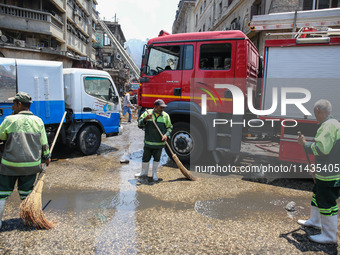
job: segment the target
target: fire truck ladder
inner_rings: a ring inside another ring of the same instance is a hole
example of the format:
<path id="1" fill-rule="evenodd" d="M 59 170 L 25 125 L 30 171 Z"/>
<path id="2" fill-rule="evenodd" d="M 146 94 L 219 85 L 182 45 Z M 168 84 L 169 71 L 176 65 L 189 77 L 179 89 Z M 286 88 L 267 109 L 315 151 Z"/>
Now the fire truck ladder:
<path id="1" fill-rule="evenodd" d="M 126 62 L 137 79 L 138 79 L 140 75 L 140 71 L 138 67 L 131 58 L 126 52 L 114 35 L 107 26 L 104 21 L 100 20 L 99 19 L 99 23 L 108 36 L 112 42 L 116 47 L 119 53 L 123 58 Z"/>

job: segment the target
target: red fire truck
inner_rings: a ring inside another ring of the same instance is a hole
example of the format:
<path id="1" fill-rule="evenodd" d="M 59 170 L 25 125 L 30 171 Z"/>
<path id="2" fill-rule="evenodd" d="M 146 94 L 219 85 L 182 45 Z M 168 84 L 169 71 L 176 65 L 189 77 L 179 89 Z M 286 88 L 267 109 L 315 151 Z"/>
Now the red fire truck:
<path id="1" fill-rule="evenodd" d="M 138 92 L 138 105 L 141 106 L 140 114 L 147 108 L 153 108 L 155 99 L 162 98 L 168 106 L 165 111 L 170 115 L 173 125 L 173 129 L 169 143 L 179 159 L 185 162 L 200 160 L 206 151 L 210 151 L 218 163 L 228 152 L 236 153 L 240 152 L 243 125 L 222 125 L 214 126 L 214 120 L 229 120 L 235 123 L 241 123 L 249 117 L 246 110 L 244 115 L 233 115 L 233 97 L 230 90 L 218 85 L 228 84 L 235 86 L 241 90 L 247 98 L 247 89 L 251 86 L 254 100 L 257 89 L 257 79 L 260 72 L 260 63 L 257 49 L 245 34 L 240 31 L 221 31 L 175 34 L 171 35 L 162 31 L 158 37 L 149 40 L 144 50 L 141 75 L 140 81 L 141 85 Z"/>
<path id="2" fill-rule="evenodd" d="M 297 132 L 300 131 L 306 136 L 307 140 L 312 141 L 316 133 L 318 127 L 313 112 L 314 103 L 320 99 L 326 99 L 331 102 L 333 110 L 332 114 L 336 119 L 340 120 L 340 102 L 339 98 L 340 92 L 340 74 L 339 70 L 340 48 L 340 37 L 328 37 L 329 33 L 327 31 L 323 33 L 324 36 L 320 37 L 320 32 L 312 32 L 305 38 L 285 39 L 265 40 L 265 58 L 263 80 L 261 106 L 262 109 L 270 109 L 273 99 L 273 88 L 302 88 L 308 90 L 310 94 L 310 99 L 303 105 L 312 115 L 304 115 L 300 109 L 293 105 L 287 107 L 286 116 L 282 115 L 281 105 L 272 113 L 266 116 L 265 119 L 291 119 L 295 120 L 297 125 L 294 127 L 280 127 L 280 144 L 279 159 L 286 161 L 306 163 L 306 156 L 302 147 L 297 142 Z M 304 97 L 301 93 L 290 93 L 291 97 L 295 98 Z"/>

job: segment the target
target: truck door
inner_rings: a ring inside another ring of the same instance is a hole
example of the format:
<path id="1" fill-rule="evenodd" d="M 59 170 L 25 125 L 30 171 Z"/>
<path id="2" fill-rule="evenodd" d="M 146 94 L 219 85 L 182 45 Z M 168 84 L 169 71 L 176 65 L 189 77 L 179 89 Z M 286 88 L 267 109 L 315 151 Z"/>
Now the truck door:
<path id="1" fill-rule="evenodd" d="M 207 108 L 208 112 L 231 112 L 232 108 L 232 99 L 230 93 L 226 93 L 226 89 L 215 89 L 214 84 L 234 84 L 236 65 L 236 41 L 217 41 L 211 42 L 208 41 L 204 42 L 197 42 L 197 46 L 195 52 L 196 57 L 195 62 L 195 79 L 192 84 L 193 99 L 201 98 L 202 93 L 207 95 Z"/>
<path id="2" fill-rule="evenodd" d="M 168 44 L 158 45 L 150 47 L 144 73 L 144 81 L 142 87 L 142 98 L 144 107 L 154 107 L 154 101 L 159 98 L 163 99 L 166 103 L 177 100 L 181 100 L 182 90 L 182 71 L 181 54 L 182 46 L 178 44 Z"/>
<path id="3" fill-rule="evenodd" d="M 96 76 L 89 75 L 85 75 L 82 77 L 84 86 L 82 96 L 82 118 L 84 121 L 89 120 L 93 121 L 94 120 L 98 121 L 103 128 L 106 134 L 117 133 L 119 129 L 119 112 L 121 108 L 119 102 L 118 94 L 112 80 L 105 76 L 101 77 L 100 75 Z"/>

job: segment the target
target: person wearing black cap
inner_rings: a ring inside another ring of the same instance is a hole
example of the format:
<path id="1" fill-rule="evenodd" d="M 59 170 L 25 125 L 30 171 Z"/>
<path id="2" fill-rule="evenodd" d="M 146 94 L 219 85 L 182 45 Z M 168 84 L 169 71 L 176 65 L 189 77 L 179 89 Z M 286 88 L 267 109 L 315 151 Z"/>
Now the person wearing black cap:
<path id="1" fill-rule="evenodd" d="M 148 175 L 149 166 L 149 162 L 152 155 L 154 159 L 152 170 L 152 177 L 154 181 L 158 181 L 157 171 L 162 151 L 165 145 L 165 141 L 169 138 L 172 130 L 172 126 L 170 118 L 168 114 L 163 110 L 167 106 L 162 99 L 157 99 L 154 104 L 155 105 L 154 109 L 150 110 L 146 110 L 140 117 L 137 125 L 141 128 L 145 127 L 144 149 L 142 161 L 142 171 L 134 176 L 139 177 L 144 177 Z M 152 120 L 153 119 L 161 131 L 164 136 L 160 136 L 160 135 Z"/>
<path id="2" fill-rule="evenodd" d="M 1 161 L 0 176 L 0 229 L 2 225 L 2 217 L 6 200 L 13 192 L 16 181 L 18 181 L 18 192 L 22 201 L 29 195 L 33 188 L 37 173 L 42 171 L 41 163 L 42 159 L 48 166 L 51 161 L 47 137 L 43 121 L 39 117 L 35 116 L 29 111 L 32 100 L 29 94 L 23 92 L 19 92 L 12 98 L 7 99 L 13 102 L 13 114 L 6 117 L 0 126 L 0 140 L 6 141 L 3 154 Z"/>

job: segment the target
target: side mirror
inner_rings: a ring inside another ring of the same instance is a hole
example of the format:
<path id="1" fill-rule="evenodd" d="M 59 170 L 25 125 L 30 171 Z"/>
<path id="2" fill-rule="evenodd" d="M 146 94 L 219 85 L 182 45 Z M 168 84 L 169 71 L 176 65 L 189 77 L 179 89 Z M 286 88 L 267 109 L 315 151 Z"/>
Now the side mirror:
<path id="1" fill-rule="evenodd" d="M 113 92 L 112 94 L 112 88 L 109 88 L 108 100 L 112 100 L 111 99 L 113 95 L 112 96 Z"/>
<path id="2" fill-rule="evenodd" d="M 119 98 L 118 100 L 118 96 L 114 95 L 116 96 L 112 96 L 112 101 L 114 104 L 118 104 Z"/>

